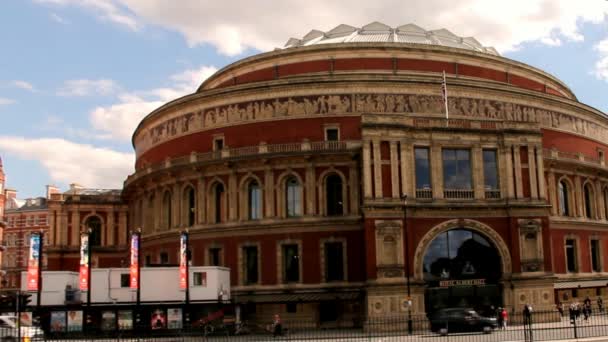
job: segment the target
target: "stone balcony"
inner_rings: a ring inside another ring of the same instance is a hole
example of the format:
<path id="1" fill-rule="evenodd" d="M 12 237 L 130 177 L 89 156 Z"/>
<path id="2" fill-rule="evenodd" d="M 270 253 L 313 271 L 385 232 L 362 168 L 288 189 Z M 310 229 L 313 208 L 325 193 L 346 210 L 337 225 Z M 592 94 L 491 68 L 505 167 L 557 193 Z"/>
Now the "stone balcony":
<path id="1" fill-rule="evenodd" d="M 306 141 L 282 144 L 274 144 L 270 145 L 263 142 L 258 145 L 235 148 L 225 147 L 223 150 L 200 153 L 192 152 L 190 155 L 173 158 L 168 158 L 163 162 L 138 168 L 135 173 L 127 177 L 125 183 L 125 187 L 131 184 L 146 175 L 176 167 L 197 164 L 208 164 L 224 161 L 231 161 L 239 159 L 269 157 L 285 155 L 300 155 L 329 153 L 350 152 L 354 152 L 360 150 L 361 146 L 361 141 L 322 141 L 312 142 Z"/>

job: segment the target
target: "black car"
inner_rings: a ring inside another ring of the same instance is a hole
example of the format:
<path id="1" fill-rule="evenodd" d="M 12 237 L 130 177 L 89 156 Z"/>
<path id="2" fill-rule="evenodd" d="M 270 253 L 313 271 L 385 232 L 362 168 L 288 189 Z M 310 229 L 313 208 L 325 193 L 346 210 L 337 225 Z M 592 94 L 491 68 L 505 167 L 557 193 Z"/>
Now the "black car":
<path id="1" fill-rule="evenodd" d="M 444 335 L 450 332 L 462 332 L 481 331 L 485 333 L 491 333 L 493 329 L 497 328 L 497 322 L 496 318 L 486 317 L 479 315 L 474 309 L 468 308 L 447 308 L 445 309 L 441 309 L 434 313 L 431 318 L 431 331 Z"/>

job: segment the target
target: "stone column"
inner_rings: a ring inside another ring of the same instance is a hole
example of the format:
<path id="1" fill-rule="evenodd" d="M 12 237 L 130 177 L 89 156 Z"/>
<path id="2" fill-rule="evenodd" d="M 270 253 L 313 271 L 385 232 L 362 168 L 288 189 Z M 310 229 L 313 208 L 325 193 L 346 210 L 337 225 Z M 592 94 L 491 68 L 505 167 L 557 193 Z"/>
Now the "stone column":
<path id="1" fill-rule="evenodd" d="M 392 198 L 399 198 L 399 173 L 398 169 L 399 169 L 398 161 L 397 142 L 395 141 L 390 141 L 390 155 L 391 177 L 391 182 Z"/>
<path id="2" fill-rule="evenodd" d="M 238 196 L 238 190 L 236 173 L 233 169 L 229 175 L 228 184 L 228 201 L 227 201 L 229 217 L 228 218 L 229 221 L 233 221 L 237 220 Z"/>
<path id="3" fill-rule="evenodd" d="M 178 182 L 173 185 L 172 207 L 172 217 L 171 228 L 176 227 L 181 227 L 182 215 L 181 205 L 182 199 L 181 186 L 181 182 Z"/>
<path id="4" fill-rule="evenodd" d="M 107 239 L 103 245 L 106 246 L 114 246 L 116 243 L 115 236 L 115 211 L 112 209 L 107 212 L 107 213 Z"/>
<path id="5" fill-rule="evenodd" d="M 155 208 L 154 217 L 154 230 L 158 232 L 161 228 L 161 221 L 162 199 L 162 192 L 157 189 L 155 191 L 154 204 Z"/>
<path id="6" fill-rule="evenodd" d="M 197 221 L 200 225 L 205 223 L 206 215 L 205 204 L 206 206 L 206 188 L 205 190 L 206 183 L 203 177 L 200 177 L 197 183 Z"/>
<path id="7" fill-rule="evenodd" d="M 604 207 L 605 205 L 602 190 L 601 183 L 599 179 L 598 178 L 595 182 L 595 186 L 596 202 L 595 200 L 596 208 L 595 214 L 596 219 L 603 220 L 605 219 L 605 212 Z"/>
<path id="8" fill-rule="evenodd" d="M 536 157 L 533 145 L 528 145 L 527 149 L 528 151 L 528 169 L 529 173 L 530 193 L 530 197 L 533 199 L 538 199 L 537 172 L 535 158 Z"/>
<path id="9" fill-rule="evenodd" d="M 515 198 L 514 186 L 515 188 L 514 182 L 513 161 L 512 150 L 512 146 L 505 146 L 504 153 L 505 167 L 506 175 L 506 194 L 507 198 Z"/>
<path id="10" fill-rule="evenodd" d="M 472 178 L 474 194 L 474 199 L 485 199 L 485 182 L 483 168 L 483 158 L 481 146 L 475 145 L 472 149 Z"/>
<path id="11" fill-rule="evenodd" d="M 582 183 L 580 175 L 577 174 L 575 177 L 575 183 L 574 196 L 573 200 L 575 201 L 576 215 L 578 217 L 583 217 L 584 215 L 584 209 L 583 205 L 584 201 L 582 190 Z"/>
<path id="12" fill-rule="evenodd" d="M 63 246 L 67 246 L 68 244 L 68 225 L 67 212 L 66 212 L 62 210 L 59 215 L 59 219 L 60 223 L 59 222 L 60 234 L 60 245 Z"/>
<path id="13" fill-rule="evenodd" d="M 359 176 L 358 171 L 355 165 L 351 165 L 349 168 L 349 188 L 350 210 L 350 214 L 355 215 L 359 214 Z"/>
<path id="14" fill-rule="evenodd" d="M 119 213 L 118 229 L 118 233 L 119 235 L 117 241 L 118 239 L 118 245 L 123 246 L 127 244 L 127 215 L 126 211 L 122 210 Z"/>
<path id="15" fill-rule="evenodd" d="M 80 225 L 80 213 L 78 207 L 79 206 L 76 206 L 76 210 L 73 211 L 71 217 L 71 224 L 72 228 L 71 235 L 71 246 L 79 246 L 80 242 L 79 240 L 81 223 Z"/>
<path id="16" fill-rule="evenodd" d="M 415 197 L 415 188 L 414 190 L 415 183 L 413 151 L 411 150 L 413 149 L 412 145 L 405 142 L 406 141 L 401 141 L 400 144 L 401 154 L 401 158 L 400 162 L 401 166 L 401 194 L 410 197 Z"/>
<path id="17" fill-rule="evenodd" d="M 538 197 L 543 200 L 547 199 L 547 198 L 544 167 L 544 163 L 542 146 L 536 146 L 536 166 L 537 170 L 538 188 Z"/>
<path id="18" fill-rule="evenodd" d="M 316 186 L 316 179 L 315 168 L 312 162 L 308 162 L 307 164 L 305 177 L 306 193 L 306 214 L 311 216 L 315 214 L 315 200 L 316 196 L 315 192 Z M 343 185 L 346 186 L 346 184 Z"/>
<path id="19" fill-rule="evenodd" d="M 523 192 L 522 174 L 520 153 L 521 147 L 518 145 L 513 146 L 514 150 L 513 158 L 514 160 L 515 183 L 516 198 L 520 199 L 524 197 Z"/>
<path id="20" fill-rule="evenodd" d="M 275 217 L 275 192 L 274 175 L 273 171 L 270 167 L 266 167 L 264 176 L 265 188 L 264 192 L 265 198 L 264 208 L 266 213 L 266 217 Z"/>
<path id="21" fill-rule="evenodd" d="M 444 189 L 443 180 L 443 167 L 441 151 L 441 146 L 435 144 L 430 147 L 430 159 L 431 177 L 433 198 L 437 199 L 441 199 L 444 197 L 443 194 Z"/>
<path id="22" fill-rule="evenodd" d="M 558 208 L 559 208 L 558 204 L 556 188 L 556 184 L 555 175 L 552 169 L 548 173 L 548 180 L 547 178 L 548 186 L 548 193 L 549 201 L 551 205 L 551 215 L 554 216 L 558 215 Z"/>
<path id="23" fill-rule="evenodd" d="M 362 154 L 363 182 L 364 198 L 372 198 L 372 184 L 371 167 L 371 163 L 370 142 L 365 140 L 364 139 L 362 148 L 363 152 Z"/>
<path id="24" fill-rule="evenodd" d="M 381 142 L 378 140 L 373 140 L 372 143 L 373 152 L 373 156 L 374 176 L 373 174 L 374 182 L 374 198 L 383 198 L 382 187 L 382 168 L 381 151 L 380 146 Z"/>

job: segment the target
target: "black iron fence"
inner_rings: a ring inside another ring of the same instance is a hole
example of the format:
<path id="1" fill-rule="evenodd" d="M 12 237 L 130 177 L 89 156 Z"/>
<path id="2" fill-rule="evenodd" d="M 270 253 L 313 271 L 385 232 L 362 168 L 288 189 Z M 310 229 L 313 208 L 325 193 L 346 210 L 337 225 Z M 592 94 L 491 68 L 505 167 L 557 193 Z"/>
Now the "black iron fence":
<path id="1" fill-rule="evenodd" d="M 571 316 L 567 310 L 562 316 L 558 311 L 542 312 L 534 312 L 528 316 L 521 313 L 510 314 L 505 321 L 498 317 L 463 316 L 456 314 L 452 316 L 446 315 L 429 319 L 425 316 L 412 316 L 412 332 L 408 331 L 408 319 L 406 315 L 402 317 L 370 319 L 362 322 L 327 322 L 322 324 L 318 322 L 283 320 L 279 324 L 272 322 L 270 316 L 268 322 L 256 323 L 245 320 L 239 323 L 222 319 L 212 321 L 196 322 L 187 326 L 171 326 L 150 324 L 108 327 L 86 324 L 80 329 L 56 326 L 47 326 L 43 329 L 37 327 L 35 322 L 30 326 L 10 324 L 14 316 L 6 315 L 0 316 L 0 340 L 27 341 L 60 341 L 67 340 L 78 341 L 103 340 L 126 341 L 148 340 L 153 341 L 266 341 L 273 340 L 306 341 L 429 341 L 495 342 L 504 341 L 545 341 L 607 337 L 608 341 L 608 314 L 597 310 L 586 315 L 583 311 Z"/>

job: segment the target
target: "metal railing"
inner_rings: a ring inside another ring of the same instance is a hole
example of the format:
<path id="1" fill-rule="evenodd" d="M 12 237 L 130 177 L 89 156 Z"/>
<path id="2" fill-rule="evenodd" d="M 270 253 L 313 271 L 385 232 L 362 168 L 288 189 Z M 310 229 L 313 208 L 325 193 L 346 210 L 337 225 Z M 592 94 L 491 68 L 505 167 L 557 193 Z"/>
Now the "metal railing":
<path id="1" fill-rule="evenodd" d="M 501 190 L 495 189 L 488 189 L 486 190 L 485 191 L 485 198 L 488 199 L 500 199 L 501 196 L 500 191 Z"/>
<path id="2" fill-rule="evenodd" d="M 438 312 L 428 317 L 420 315 L 412 316 L 412 333 L 408 334 L 406 314 L 400 313 L 392 317 L 361 320 L 346 318 L 330 321 L 281 319 L 279 325 L 271 316 L 249 321 L 221 318 L 210 320 L 197 320 L 190 324 L 181 320 L 175 321 L 166 317 L 142 320 L 141 324 L 118 320 L 115 315 L 102 316 L 85 325 L 72 325 L 68 319 L 58 321 L 43 317 L 42 328 L 22 329 L 19 334 L 33 341 L 75 339 L 87 340 L 148 341 L 194 341 L 205 340 L 228 341 L 269 341 L 273 340 L 306 341 L 346 340 L 351 341 L 456 341 L 490 342 L 507 341 L 545 341 L 593 338 L 608 336 L 608 316 L 596 307 L 586 310 L 580 304 L 576 310 L 569 309 L 526 313 L 518 311 L 504 314 L 499 310 L 474 313 L 464 309 L 450 316 Z M 9 327 L 0 331 L 2 340 L 15 338 L 19 330 Z"/>
<path id="3" fill-rule="evenodd" d="M 432 199 L 432 189 L 428 189 L 424 188 L 426 189 L 417 189 L 415 190 L 416 196 L 416 198 L 421 199 Z"/>
<path id="4" fill-rule="evenodd" d="M 449 199 L 473 199 L 474 197 L 474 190 L 470 189 L 444 189 L 444 198 Z"/>

